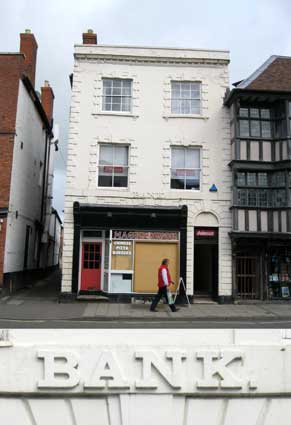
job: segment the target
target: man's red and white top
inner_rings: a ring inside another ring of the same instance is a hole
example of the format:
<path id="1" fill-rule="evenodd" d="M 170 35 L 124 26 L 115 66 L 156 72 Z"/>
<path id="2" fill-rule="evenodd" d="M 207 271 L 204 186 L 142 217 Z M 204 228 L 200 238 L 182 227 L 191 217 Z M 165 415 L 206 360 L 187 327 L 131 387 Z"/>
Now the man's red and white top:
<path id="1" fill-rule="evenodd" d="M 161 288 L 169 286 L 171 283 L 171 277 L 167 266 L 166 265 L 162 265 L 159 267 L 158 274 L 158 287 Z"/>

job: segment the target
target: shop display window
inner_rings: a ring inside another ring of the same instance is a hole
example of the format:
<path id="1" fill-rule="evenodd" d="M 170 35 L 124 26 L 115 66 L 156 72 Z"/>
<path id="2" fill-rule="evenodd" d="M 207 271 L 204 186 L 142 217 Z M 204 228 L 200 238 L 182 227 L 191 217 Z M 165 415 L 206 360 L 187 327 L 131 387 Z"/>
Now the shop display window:
<path id="1" fill-rule="evenodd" d="M 268 294 L 270 299 L 280 299 L 291 298 L 291 249 L 278 249 L 271 250 L 269 257 L 269 261 L 268 288 Z"/>
<path id="2" fill-rule="evenodd" d="M 112 240 L 112 250 L 111 269 L 114 270 L 123 270 L 131 271 L 133 268 L 133 241 L 116 240 Z"/>

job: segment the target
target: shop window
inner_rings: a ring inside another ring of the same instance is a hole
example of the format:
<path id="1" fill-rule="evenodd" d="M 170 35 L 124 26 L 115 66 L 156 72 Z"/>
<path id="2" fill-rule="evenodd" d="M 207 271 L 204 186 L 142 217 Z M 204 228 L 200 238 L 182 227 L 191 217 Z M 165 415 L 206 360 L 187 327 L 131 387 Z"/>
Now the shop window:
<path id="1" fill-rule="evenodd" d="M 271 121 L 270 110 L 266 108 L 258 108 L 250 107 L 252 108 L 243 107 L 239 109 L 239 127 L 240 137 L 270 138 L 271 138 Z"/>
<path id="2" fill-rule="evenodd" d="M 171 189 L 200 190 L 200 176 L 201 172 L 200 163 L 200 149 L 194 148 L 177 147 L 171 149 Z"/>
<path id="3" fill-rule="evenodd" d="M 105 111 L 127 112 L 131 112 L 132 94 L 132 80 L 128 79 L 115 79 L 103 78 L 103 93 L 102 110 Z"/>
<path id="4" fill-rule="evenodd" d="M 128 146 L 124 146 L 115 144 L 111 144 L 109 145 L 100 145 L 99 155 L 98 178 L 98 187 L 127 187 L 128 183 Z"/>
<path id="5" fill-rule="evenodd" d="M 268 261 L 269 276 L 268 283 L 268 294 L 270 299 L 279 298 L 289 298 L 291 295 L 291 252 L 289 249 L 281 247 L 283 248 L 272 249 L 269 254 Z"/>
<path id="6" fill-rule="evenodd" d="M 201 82 L 187 82 L 183 81 L 181 82 L 175 81 L 171 81 L 171 112 L 174 114 L 180 114 L 184 115 L 191 114 L 201 114 Z"/>
<path id="7" fill-rule="evenodd" d="M 112 243 L 112 250 L 111 269 L 114 270 L 132 270 L 133 268 L 133 241 L 113 240 Z"/>

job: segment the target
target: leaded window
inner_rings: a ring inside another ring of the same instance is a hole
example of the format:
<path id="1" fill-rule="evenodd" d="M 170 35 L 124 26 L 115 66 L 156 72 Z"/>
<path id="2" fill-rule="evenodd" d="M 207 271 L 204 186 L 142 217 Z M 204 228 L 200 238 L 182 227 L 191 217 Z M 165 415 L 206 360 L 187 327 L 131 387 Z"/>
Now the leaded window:
<path id="1" fill-rule="evenodd" d="M 255 207 L 283 207 L 287 205 L 287 199 L 285 185 L 285 173 L 280 171 L 281 172 L 274 172 L 270 173 L 264 172 L 237 172 L 236 177 L 237 191 L 236 202 L 238 206 Z M 291 184 L 291 174 L 290 176 L 290 186 Z"/>
<path id="2" fill-rule="evenodd" d="M 253 107 L 249 108 L 245 107 L 241 107 L 239 110 L 239 129 L 240 137 L 268 138 L 271 138 L 271 118 L 270 109 L 265 108 Z"/>

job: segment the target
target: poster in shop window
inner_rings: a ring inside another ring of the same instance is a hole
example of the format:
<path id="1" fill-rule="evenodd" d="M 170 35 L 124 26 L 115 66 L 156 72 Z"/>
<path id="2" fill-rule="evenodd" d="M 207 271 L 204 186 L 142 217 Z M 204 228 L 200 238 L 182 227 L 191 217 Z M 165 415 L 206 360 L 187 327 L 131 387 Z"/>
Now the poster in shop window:
<path id="1" fill-rule="evenodd" d="M 121 240 L 122 241 L 115 240 L 113 241 L 112 242 L 112 254 L 111 269 L 114 270 L 132 270 L 133 264 L 132 266 L 133 252 L 133 244 L 131 241 L 127 241 Z"/>

